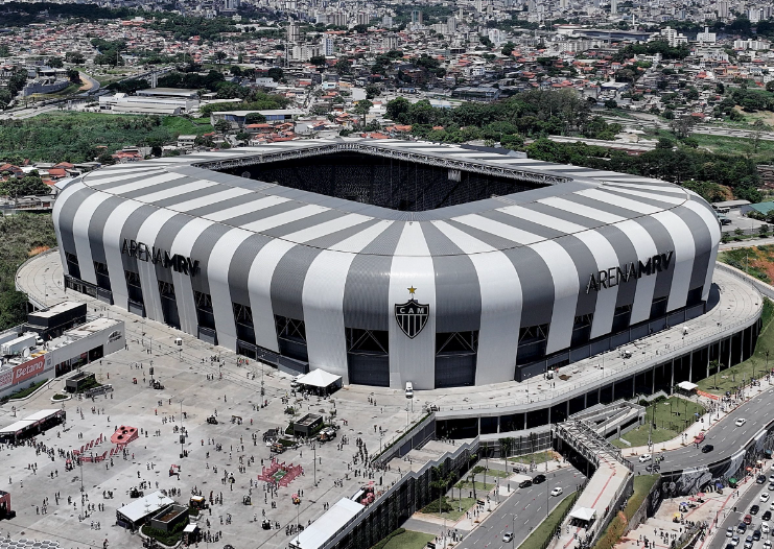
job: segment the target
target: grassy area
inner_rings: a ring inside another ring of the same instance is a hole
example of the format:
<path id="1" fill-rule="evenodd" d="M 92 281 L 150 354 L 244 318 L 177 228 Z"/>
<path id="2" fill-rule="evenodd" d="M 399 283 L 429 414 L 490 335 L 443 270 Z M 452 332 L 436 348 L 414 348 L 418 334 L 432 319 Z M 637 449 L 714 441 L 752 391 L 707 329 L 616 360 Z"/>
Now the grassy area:
<path id="1" fill-rule="evenodd" d="M 475 489 L 478 491 L 482 491 L 487 492 L 494 488 L 495 485 L 492 483 L 485 483 L 476 479 L 475 483 Z M 473 483 L 465 480 L 457 482 L 454 486 L 455 489 L 469 490 L 473 490 Z M 483 472 L 480 476 L 478 474 L 476 478 L 483 478 Z"/>
<path id="2" fill-rule="evenodd" d="M 181 117 L 166 116 L 162 121 L 162 126 L 169 129 L 173 133 L 180 135 L 205 134 L 215 130 L 210 123 L 209 118 L 192 119 Z"/>
<path id="3" fill-rule="evenodd" d="M 623 534 L 626 526 L 642 503 L 652 487 L 659 477 L 659 475 L 636 476 L 634 480 L 633 492 L 623 512 L 619 512 L 613 519 L 605 532 L 595 546 L 594 549 L 611 549 L 618 541 Z"/>
<path id="4" fill-rule="evenodd" d="M 36 383 L 30 384 L 27 388 L 21 389 L 2 399 L 0 399 L 0 402 L 6 402 L 12 400 L 21 399 L 27 397 L 39 388 L 49 380 L 43 380 Z"/>
<path id="5" fill-rule="evenodd" d="M 421 549 L 427 545 L 427 543 L 435 539 L 435 535 L 406 530 L 401 533 L 389 539 L 386 544 L 379 546 L 382 549 Z"/>
<path id="6" fill-rule="evenodd" d="M 718 254 L 718 260 L 743 271 L 754 277 L 767 283 L 771 283 L 774 278 L 774 245 L 764 245 L 723 251 Z"/>
<path id="7" fill-rule="evenodd" d="M 492 469 L 488 469 L 486 473 L 487 478 L 488 477 L 493 477 L 505 478 L 510 477 L 512 473 L 505 471 L 498 470 Z"/>
<path id="8" fill-rule="evenodd" d="M 751 139 L 747 138 L 739 138 L 709 135 L 695 133 L 690 136 L 697 141 L 699 147 L 708 149 L 714 153 L 743 156 L 752 153 Z M 769 158 L 774 149 L 774 141 L 760 140 L 757 153 L 752 155 L 753 160 L 760 157 L 760 159 Z"/>
<path id="9" fill-rule="evenodd" d="M 519 547 L 519 549 L 543 549 L 559 527 L 563 518 L 574 503 L 578 496 L 578 492 L 574 492 L 568 495 L 530 535 Z"/>
<path id="10" fill-rule="evenodd" d="M 447 497 L 444 500 L 444 511 L 443 516 L 452 521 L 459 520 L 468 510 L 474 506 L 476 502 L 476 498 L 464 498 L 460 499 Z M 440 510 L 440 500 L 436 499 L 420 510 L 423 513 L 439 517 L 442 517 Z"/>
<path id="11" fill-rule="evenodd" d="M 532 454 L 514 457 L 509 458 L 509 461 L 525 464 L 530 464 L 534 462 L 536 464 L 541 464 L 554 459 L 553 453 L 549 451 L 545 451 Z"/>
<path id="12" fill-rule="evenodd" d="M 26 160 L 53 162 L 68 161 L 73 163 L 92 161 L 104 151 L 100 146 L 105 146 L 110 153 L 127 146 L 152 145 L 175 142 L 180 134 L 200 134 L 213 131 L 207 119 L 193 121 L 184 117 L 160 116 L 122 115 L 75 112 L 52 112 L 24 120 L 19 120 L 0 125 L 0 157 L 9 163 L 19 164 Z"/>
<path id="13" fill-rule="evenodd" d="M 651 441 L 655 444 L 675 438 L 691 424 L 695 421 L 695 414 L 703 415 L 705 410 L 702 406 L 682 398 L 674 396 L 656 401 L 647 407 L 645 424 L 624 434 L 623 438 L 630 442 L 632 446 L 646 446 L 650 435 L 652 437 Z M 611 441 L 618 448 L 628 448 L 619 438 Z M 651 422 L 655 424 L 651 435 Z"/>
<path id="14" fill-rule="evenodd" d="M 774 330 L 772 326 L 772 318 L 774 314 L 774 305 L 769 299 L 764 299 L 762 317 L 762 323 L 763 327 L 757 341 L 753 356 L 747 360 L 730 368 L 722 370 L 718 373 L 697 382 L 700 390 L 720 395 L 733 390 L 741 384 L 743 379 L 748 382 L 752 377 L 759 377 L 764 376 L 768 362 L 766 354 L 774 352 Z M 773 359 L 770 365 L 774 365 Z M 712 365 L 710 371 L 712 372 Z"/>
<path id="15" fill-rule="evenodd" d="M 34 255 L 57 245 L 51 215 L 20 214 L 12 216 L 0 218 L 0 259 L 0 327 L 0 331 L 9 328 L 26 321 L 27 305 L 26 295 L 15 290 L 16 269 L 26 260 Z"/>

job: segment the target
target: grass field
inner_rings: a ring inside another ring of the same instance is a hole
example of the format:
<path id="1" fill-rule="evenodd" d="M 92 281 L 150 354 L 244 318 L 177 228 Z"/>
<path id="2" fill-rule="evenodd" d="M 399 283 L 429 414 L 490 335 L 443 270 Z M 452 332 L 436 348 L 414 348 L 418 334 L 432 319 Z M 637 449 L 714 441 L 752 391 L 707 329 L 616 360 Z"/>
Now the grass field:
<path id="1" fill-rule="evenodd" d="M 391 538 L 383 547 L 383 549 L 422 549 L 429 542 L 435 538 L 435 535 L 407 530 Z"/>
<path id="2" fill-rule="evenodd" d="M 505 471 L 498 470 L 492 469 L 488 469 L 486 475 L 488 477 L 490 477 L 495 478 L 493 477 L 505 478 L 511 476 L 512 473 Z"/>
<path id="3" fill-rule="evenodd" d="M 492 483 L 485 483 L 479 480 L 475 480 L 475 487 L 476 491 L 480 491 L 487 492 L 494 488 L 495 485 Z M 473 490 L 473 483 L 468 481 L 463 480 L 455 484 L 454 487 L 456 489 L 469 490 Z M 478 479 L 483 479 L 483 473 L 475 477 Z"/>
<path id="4" fill-rule="evenodd" d="M 689 425 L 695 421 L 695 413 L 703 414 L 705 410 L 702 406 L 682 398 L 674 396 L 654 403 L 647 407 L 645 424 L 624 434 L 623 438 L 630 442 L 633 447 L 647 445 L 649 436 L 651 432 L 650 426 L 653 421 L 656 425 L 652 430 L 652 442 L 655 444 L 675 438 Z M 623 448 L 627 447 L 619 438 L 611 441 L 616 447 Z"/>
<path id="5" fill-rule="evenodd" d="M 542 549 L 544 545 L 555 533 L 566 511 L 570 508 L 577 498 L 579 492 L 574 492 L 567 496 L 531 534 L 519 547 L 519 549 Z"/>
<path id="6" fill-rule="evenodd" d="M 464 497 L 460 499 L 456 498 L 446 497 L 444 501 L 448 506 L 447 511 L 442 514 L 439 511 L 439 500 L 437 499 L 431 502 L 419 511 L 425 514 L 436 516 L 440 518 L 445 517 L 449 520 L 454 521 L 459 520 L 470 508 L 474 506 L 476 502 L 476 498 L 466 498 Z"/>
<path id="7" fill-rule="evenodd" d="M 741 384 L 743 379 L 747 381 L 753 377 L 760 377 L 765 375 L 766 367 L 774 365 L 774 356 L 769 364 L 766 354 L 774 353 L 774 328 L 772 328 L 772 317 L 774 313 L 774 304 L 769 300 L 765 298 L 762 316 L 762 323 L 763 327 L 757 341 L 754 354 L 751 358 L 735 366 L 720 371 L 717 375 L 713 375 L 697 382 L 700 390 L 720 395 L 732 390 Z"/>
<path id="8" fill-rule="evenodd" d="M 180 135 L 202 134 L 212 132 L 213 128 L 208 118 L 194 119 L 190 119 L 182 117 L 172 116 L 166 116 L 162 121 L 162 126 L 174 133 Z"/>
<path id="9" fill-rule="evenodd" d="M 535 464 L 540 464 L 544 463 L 553 459 L 553 453 L 545 451 L 532 454 L 514 457 L 509 458 L 509 461 L 525 464 L 529 464 L 533 463 L 533 459 Z"/>

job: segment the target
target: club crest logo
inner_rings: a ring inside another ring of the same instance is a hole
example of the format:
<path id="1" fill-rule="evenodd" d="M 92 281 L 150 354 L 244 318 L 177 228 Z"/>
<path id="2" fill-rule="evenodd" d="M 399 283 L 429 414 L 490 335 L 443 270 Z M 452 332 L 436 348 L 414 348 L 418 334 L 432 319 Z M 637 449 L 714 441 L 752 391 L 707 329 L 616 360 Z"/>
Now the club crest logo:
<path id="1" fill-rule="evenodd" d="M 412 339 L 419 335 L 425 326 L 429 317 L 429 305 L 419 303 L 414 297 L 416 290 L 413 286 L 408 289 L 411 298 L 405 303 L 395 305 L 395 316 L 398 324 L 405 335 Z"/>

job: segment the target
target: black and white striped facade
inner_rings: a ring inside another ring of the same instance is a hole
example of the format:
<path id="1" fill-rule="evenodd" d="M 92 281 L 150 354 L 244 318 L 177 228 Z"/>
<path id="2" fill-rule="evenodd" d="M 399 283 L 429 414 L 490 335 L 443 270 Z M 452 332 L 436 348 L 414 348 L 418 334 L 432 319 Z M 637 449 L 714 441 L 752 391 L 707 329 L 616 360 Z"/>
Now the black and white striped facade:
<path id="1" fill-rule="evenodd" d="M 224 347 L 298 371 L 319 368 L 344 377 L 344 382 L 399 387 L 409 380 L 418 389 L 524 380 L 552 366 L 577 361 L 703 313 L 709 295 L 720 232 L 715 213 L 699 196 L 683 188 L 654 179 L 519 158 L 498 151 L 418 142 L 337 139 L 300 141 L 118 165 L 87 174 L 69 183 L 55 202 L 54 219 L 67 285 Z M 543 185 L 532 190 L 426 211 L 398 211 L 213 171 L 330 153 L 344 150 L 429 164 L 451 170 L 474 170 Z M 396 308 L 410 299 L 409 287 L 427 314 L 402 325 Z"/>

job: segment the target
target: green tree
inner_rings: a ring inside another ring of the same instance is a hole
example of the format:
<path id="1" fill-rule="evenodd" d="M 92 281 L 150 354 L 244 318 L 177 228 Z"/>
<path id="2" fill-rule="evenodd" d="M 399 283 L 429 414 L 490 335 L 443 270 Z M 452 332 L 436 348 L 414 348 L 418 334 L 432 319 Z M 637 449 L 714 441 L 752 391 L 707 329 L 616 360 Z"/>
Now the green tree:
<path id="1" fill-rule="evenodd" d="M 261 124 L 266 122 L 265 116 L 257 112 L 248 113 L 245 118 L 245 124 Z"/>
<path id="2" fill-rule="evenodd" d="M 340 57 L 337 61 L 333 68 L 339 75 L 349 74 L 351 72 L 352 66 L 348 58 L 344 57 Z"/>
<path id="3" fill-rule="evenodd" d="M 52 57 L 48 59 L 48 65 L 52 68 L 63 68 L 64 66 L 64 60 L 60 57 Z"/>
<path id="4" fill-rule="evenodd" d="M 482 466 L 475 466 L 470 472 L 468 476 L 469 482 L 471 482 L 473 490 L 473 495 L 474 499 L 477 499 L 475 480 L 476 476 L 486 471 L 486 468 Z"/>
<path id="5" fill-rule="evenodd" d="M 226 133 L 230 131 L 231 129 L 231 123 L 225 120 L 219 120 L 214 124 L 214 129 L 218 132 L 222 133 Z"/>
<path id="6" fill-rule="evenodd" d="M 364 100 L 360 100 L 357 104 L 353 110 L 354 113 L 363 116 L 367 115 L 373 105 L 374 104 L 370 101 L 366 99 Z"/>
<path id="7" fill-rule="evenodd" d="M 74 69 L 68 69 L 66 74 L 71 83 L 80 83 L 81 81 L 81 73 L 78 71 Z"/>
<path id="8" fill-rule="evenodd" d="M 29 174 L 21 178 L 16 178 L 12 177 L 1 183 L 0 184 L 0 195 L 16 198 L 24 196 L 28 196 L 45 195 L 50 194 L 51 190 L 49 186 L 44 183 L 38 175 Z"/>
<path id="9" fill-rule="evenodd" d="M 609 99 L 604 102 L 604 107 L 608 109 L 613 109 L 618 107 L 617 101 L 613 99 Z"/>
<path id="10" fill-rule="evenodd" d="M 4 58 L 10 56 L 10 50 L 8 46 L 3 44 L 4 45 L 0 45 L 0 57 Z"/>
<path id="11" fill-rule="evenodd" d="M 326 60 L 325 56 L 320 55 L 318 56 L 312 56 L 309 61 L 311 64 L 320 67 L 322 67 L 326 65 Z"/>
<path id="12" fill-rule="evenodd" d="M 770 92 L 774 92 L 774 80 L 770 81 L 766 84 L 766 91 Z"/>
<path id="13" fill-rule="evenodd" d="M 408 114 L 412 104 L 404 97 L 397 97 L 397 98 L 388 102 L 386 108 L 387 117 L 395 122 L 401 122 L 404 115 Z"/>
<path id="14" fill-rule="evenodd" d="M 225 52 L 221 51 L 217 51 L 214 56 L 217 64 L 219 64 L 225 60 L 228 56 Z"/>

